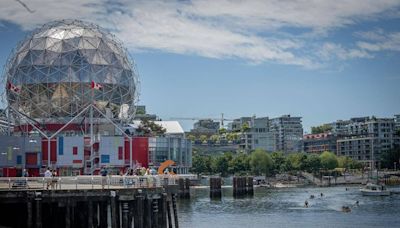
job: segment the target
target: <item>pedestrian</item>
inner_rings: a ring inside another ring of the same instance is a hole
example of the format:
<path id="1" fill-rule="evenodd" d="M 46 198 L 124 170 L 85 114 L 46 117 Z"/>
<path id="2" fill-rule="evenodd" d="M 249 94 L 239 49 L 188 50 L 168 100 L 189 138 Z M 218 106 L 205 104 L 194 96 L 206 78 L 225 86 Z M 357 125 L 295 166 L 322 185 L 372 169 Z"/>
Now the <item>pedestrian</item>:
<path id="1" fill-rule="evenodd" d="M 322 198 L 324 195 L 323 193 L 320 194 Z"/>
<path id="2" fill-rule="evenodd" d="M 308 208 L 309 203 L 308 202 L 306 199 L 304 206 L 304 207 Z"/>
<path id="3" fill-rule="evenodd" d="M 106 183 L 107 179 L 107 171 L 104 166 L 103 168 L 102 166 L 101 172 L 100 170 L 101 180 L 102 188 L 103 190 Z"/>
<path id="4" fill-rule="evenodd" d="M 51 187 L 53 190 L 54 188 L 57 189 L 57 182 L 58 182 L 57 178 L 57 174 L 56 170 L 53 170 L 52 172 L 52 176 Z"/>
<path id="5" fill-rule="evenodd" d="M 25 169 L 23 169 L 22 173 L 22 177 L 29 177 L 29 174 L 27 170 Z"/>
<path id="6" fill-rule="evenodd" d="M 52 173 L 48 167 L 44 174 L 44 176 L 46 180 L 46 189 L 48 189 L 51 184 L 51 181 Z"/>

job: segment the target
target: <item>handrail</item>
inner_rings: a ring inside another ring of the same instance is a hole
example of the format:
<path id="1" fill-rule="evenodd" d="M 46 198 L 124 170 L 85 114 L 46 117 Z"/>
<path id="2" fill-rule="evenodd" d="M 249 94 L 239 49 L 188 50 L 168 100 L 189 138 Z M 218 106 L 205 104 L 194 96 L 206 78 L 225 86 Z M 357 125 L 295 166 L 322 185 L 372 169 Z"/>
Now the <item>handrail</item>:
<path id="1" fill-rule="evenodd" d="M 173 185 L 177 184 L 178 176 L 168 175 L 157 175 L 135 176 L 131 176 L 109 175 L 104 177 L 102 176 L 80 175 L 82 176 L 70 176 L 48 177 L 0 177 L 0 190 L 10 190 L 17 189 L 21 190 L 36 189 L 50 190 L 93 189 L 111 189 L 134 188 L 149 188 L 162 187 L 165 185 Z"/>

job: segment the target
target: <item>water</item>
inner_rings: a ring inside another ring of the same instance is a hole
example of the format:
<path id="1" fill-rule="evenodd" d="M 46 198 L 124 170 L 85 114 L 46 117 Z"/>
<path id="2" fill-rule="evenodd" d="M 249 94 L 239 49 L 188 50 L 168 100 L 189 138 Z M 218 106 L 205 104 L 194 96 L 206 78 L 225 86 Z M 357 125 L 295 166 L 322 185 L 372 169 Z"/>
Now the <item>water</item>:
<path id="1" fill-rule="evenodd" d="M 191 200 L 180 200 L 178 205 L 179 209 L 179 221 L 181 227 L 213 227 L 218 228 L 231 227 L 294 227 L 298 228 L 303 227 L 396 227 L 400 222 L 400 195 L 393 195 L 385 197 L 370 197 L 362 196 L 359 191 L 359 187 L 350 187 L 346 192 L 345 187 L 315 188 L 298 188 L 276 189 L 255 188 L 255 194 L 253 198 L 234 199 L 232 196 L 232 188 L 223 188 L 223 196 L 221 200 L 209 200 L 209 188 L 197 189 L 191 189 Z M 341 206 L 350 206 L 352 210 L 349 214 L 341 211 Z M 306 199 L 309 202 L 310 208 L 304 208 L 304 203 Z M 310 199 L 311 194 L 315 195 L 315 199 Z M 359 206 L 355 206 L 355 201 L 359 201 Z M 325 196 L 320 196 L 321 191 Z"/>

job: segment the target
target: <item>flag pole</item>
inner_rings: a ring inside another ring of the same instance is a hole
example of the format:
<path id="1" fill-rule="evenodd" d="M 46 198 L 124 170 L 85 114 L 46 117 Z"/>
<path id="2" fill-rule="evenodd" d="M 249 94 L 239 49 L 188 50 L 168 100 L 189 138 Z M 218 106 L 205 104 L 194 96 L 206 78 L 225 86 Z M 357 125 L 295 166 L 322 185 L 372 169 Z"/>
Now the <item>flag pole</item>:
<path id="1" fill-rule="evenodd" d="M 90 158 L 93 156 L 93 124 L 93 112 L 94 94 L 94 85 L 93 87 L 94 82 L 92 80 L 91 85 L 91 96 L 90 113 Z M 91 169 L 93 164 L 91 163 Z M 90 160 L 89 158 L 90 162 L 91 162 L 91 159 Z M 93 174 L 92 172 L 91 174 Z"/>

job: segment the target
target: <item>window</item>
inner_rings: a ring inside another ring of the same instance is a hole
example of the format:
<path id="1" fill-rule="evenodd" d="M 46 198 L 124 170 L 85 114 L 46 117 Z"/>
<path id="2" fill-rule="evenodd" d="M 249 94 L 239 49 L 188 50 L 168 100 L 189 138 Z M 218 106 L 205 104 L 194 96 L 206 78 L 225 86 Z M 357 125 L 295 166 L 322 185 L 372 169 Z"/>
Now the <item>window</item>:
<path id="1" fill-rule="evenodd" d="M 73 147 L 73 155 L 77 155 L 78 153 L 78 147 Z"/>

